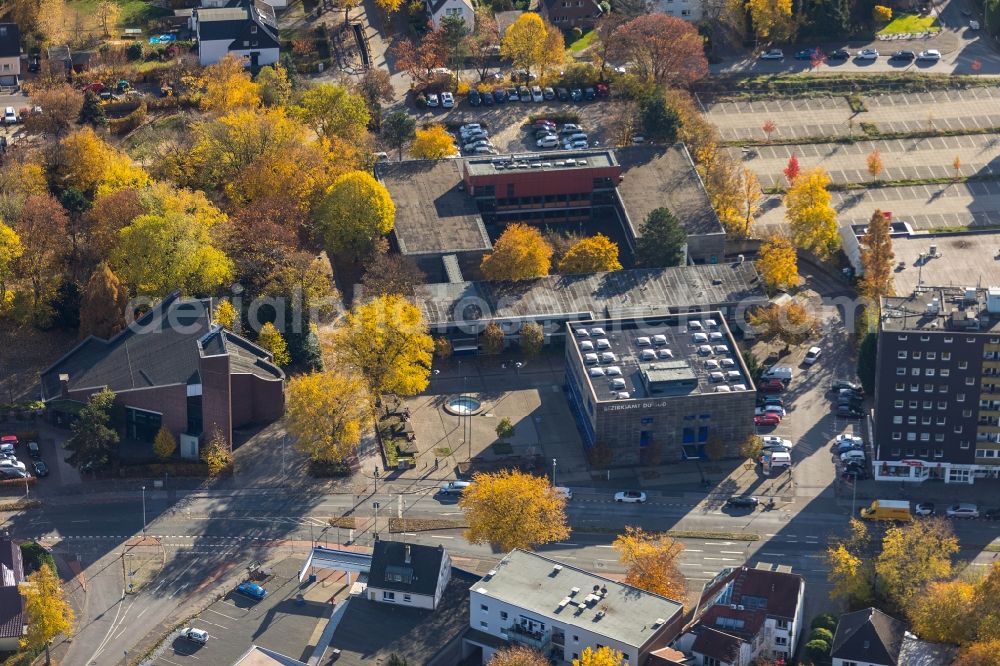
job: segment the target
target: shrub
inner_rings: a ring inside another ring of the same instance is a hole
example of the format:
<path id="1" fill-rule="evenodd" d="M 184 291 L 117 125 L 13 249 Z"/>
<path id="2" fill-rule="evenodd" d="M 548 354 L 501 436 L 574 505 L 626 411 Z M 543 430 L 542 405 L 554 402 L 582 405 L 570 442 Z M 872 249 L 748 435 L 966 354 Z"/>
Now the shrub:
<path id="1" fill-rule="evenodd" d="M 468 95 L 469 91 L 470 91 L 471 87 L 469 83 L 464 81 L 460 81 L 457 86 L 457 95 Z"/>
<path id="2" fill-rule="evenodd" d="M 127 58 L 132 61 L 134 61 L 142 59 L 144 54 L 144 47 L 143 43 L 138 41 L 129 45 L 126 51 Z"/>
<path id="3" fill-rule="evenodd" d="M 823 628 L 832 632 L 835 631 L 838 623 L 837 617 L 830 613 L 823 613 L 816 616 L 812 621 L 810 625 L 811 629 Z"/>
<path id="4" fill-rule="evenodd" d="M 552 121 L 561 124 L 569 123 L 580 124 L 580 117 L 578 113 L 571 111 L 560 111 L 562 112 L 535 114 L 530 115 L 528 119 L 529 124 L 533 123 L 537 120 L 543 119 Z"/>
<path id="5" fill-rule="evenodd" d="M 53 571 L 58 571 L 54 558 L 48 550 L 36 542 L 30 541 L 21 544 L 20 547 L 25 570 L 25 574 L 32 573 L 40 569 L 43 564 L 48 564 Z"/>
<path id="6" fill-rule="evenodd" d="M 831 645 L 833 640 L 833 633 L 828 628 L 818 627 L 812 630 L 810 634 L 810 641 L 815 640 L 821 640 L 825 642 L 829 645 Z"/>
<path id="7" fill-rule="evenodd" d="M 822 640 L 810 640 L 805 646 L 806 653 L 809 658 L 815 662 L 820 662 L 825 661 L 829 654 L 830 648 L 830 644 Z"/>

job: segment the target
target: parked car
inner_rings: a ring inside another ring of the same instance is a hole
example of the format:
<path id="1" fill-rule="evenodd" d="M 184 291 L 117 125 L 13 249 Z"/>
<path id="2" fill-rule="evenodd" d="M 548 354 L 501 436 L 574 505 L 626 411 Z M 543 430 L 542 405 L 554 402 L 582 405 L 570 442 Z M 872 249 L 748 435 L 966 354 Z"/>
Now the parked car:
<path id="1" fill-rule="evenodd" d="M 859 60 L 876 60 L 879 56 L 879 52 L 875 49 L 867 48 L 863 49 L 856 54 L 856 58 Z"/>
<path id="2" fill-rule="evenodd" d="M 812 365 L 817 361 L 821 354 L 821 348 L 814 346 L 809 348 L 807 352 L 803 361 L 804 365 Z"/>
<path id="3" fill-rule="evenodd" d="M 762 54 L 759 59 L 766 60 L 783 60 L 784 56 L 782 49 L 770 49 Z"/>
<path id="4" fill-rule="evenodd" d="M 614 497 L 615 502 L 623 503 L 644 503 L 646 500 L 646 493 L 641 491 L 629 490 L 617 492 Z"/>
<path id="5" fill-rule="evenodd" d="M 859 408 L 852 405 L 837 405 L 836 414 L 839 417 L 857 419 L 864 417 L 864 412 Z"/>
<path id="6" fill-rule="evenodd" d="M 583 133 L 583 127 L 577 124 L 565 123 L 559 133 L 565 135 L 571 135 L 581 133 Z"/>
<path id="7" fill-rule="evenodd" d="M 570 92 L 570 96 L 572 101 L 577 102 L 583 100 L 583 91 L 579 88 L 572 88 Z"/>
<path id="8" fill-rule="evenodd" d="M 206 631 L 195 628 L 188 627 L 181 630 L 180 637 L 195 643 L 203 645 L 207 643 L 209 635 Z"/>
<path id="9" fill-rule="evenodd" d="M 41 460 L 35 460 L 32 465 L 35 476 L 40 477 L 44 477 L 48 476 L 49 472 L 46 464 Z"/>
<path id="10" fill-rule="evenodd" d="M 588 87 L 583 90 L 584 99 L 588 101 L 592 101 L 596 99 L 596 90 L 592 87 Z"/>
<path id="11" fill-rule="evenodd" d="M 580 150 L 585 149 L 589 147 L 589 143 L 585 140 L 575 140 L 573 141 L 565 141 L 563 145 L 565 150 Z"/>
<path id="12" fill-rule="evenodd" d="M 545 87 L 542 91 L 543 96 L 544 100 L 550 101 L 555 99 L 555 90 L 551 87 Z"/>
<path id="13" fill-rule="evenodd" d="M 793 447 L 793 443 L 791 440 L 775 436 L 763 436 L 761 438 L 765 447 L 770 446 L 782 446 L 788 448 Z"/>
<path id="14" fill-rule="evenodd" d="M 570 94 L 567 88 L 560 87 L 556 89 L 556 96 L 559 101 L 568 101 L 570 98 Z"/>
<path id="15" fill-rule="evenodd" d="M 476 131 L 485 131 L 483 127 L 480 123 L 469 123 L 467 124 L 463 124 L 459 129 L 460 133 L 466 133 Z"/>
<path id="16" fill-rule="evenodd" d="M 844 467 L 843 478 L 853 478 L 859 480 L 864 480 L 870 478 L 870 475 L 866 466 L 863 461 L 848 461 Z"/>
<path id="17" fill-rule="evenodd" d="M 0 454 L 9 454 L 13 455 L 15 450 L 13 444 L 8 442 L 3 442 L 5 443 L 0 443 Z"/>
<path id="18" fill-rule="evenodd" d="M 478 91 L 474 89 L 470 89 L 468 96 L 468 101 L 471 106 L 476 107 L 481 106 L 483 102 L 483 98 Z"/>
<path id="19" fill-rule="evenodd" d="M 508 93 L 502 89 L 498 88 L 493 91 L 492 96 L 494 100 L 497 104 L 502 104 L 508 101 Z"/>
<path id="20" fill-rule="evenodd" d="M 429 93 L 426 98 L 426 102 L 427 106 L 431 108 L 437 108 L 440 104 L 439 96 L 435 93 Z"/>
<path id="21" fill-rule="evenodd" d="M 483 147 L 494 148 L 493 144 L 487 139 L 481 139 L 470 143 L 463 146 L 463 150 L 467 152 L 473 152 L 478 148 Z"/>
<path id="22" fill-rule="evenodd" d="M 980 514 L 977 505 L 972 503 L 959 503 L 949 506 L 946 512 L 947 517 L 952 518 L 978 518 Z"/>
<path id="23" fill-rule="evenodd" d="M 862 386 L 858 383 L 853 382 L 846 380 L 837 380 L 832 384 L 831 389 L 832 391 L 849 390 L 859 395 L 863 395 L 864 392 Z"/>
<path id="24" fill-rule="evenodd" d="M 531 87 L 530 91 L 531 97 L 531 101 L 538 103 L 542 102 L 544 99 L 543 93 L 541 87 L 536 85 Z"/>
<path id="25" fill-rule="evenodd" d="M 941 54 L 939 50 L 933 49 L 929 49 L 921 52 L 917 55 L 917 60 L 924 61 L 931 61 L 935 62 L 941 60 Z"/>
<path id="26" fill-rule="evenodd" d="M 914 515 L 918 516 L 927 517 L 935 515 L 935 504 L 928 502 L 915 504 L 913 511 Z"/>
<path id="27" fill-rule="evenodd" d="M 558 137 L 552 135 L 548 135 L 543 137 L 536 140 L 536 146 L 540 148 L 557 148 L 560 144 Z"/>
<path id="28" fill-rule="evenodd" d="M 781 423 L 780 417 L 773 413 L 766 413 L 768 414 L 754 416 L 754 422 L 755 426 L 775 426 Z"/>
<path id="29" fill-rule="evenodd" d="M 610 93 L 608 85 L 604 83 L 597 83 L 594 87 L 598 98 L 607 97 Z"/>
<path id="30" fill-rule="evenodd" d="M 821 55 L 820 48 L 809 48 L 798 51 L 795 55 L 795 60 L 810 60 Z"/>
<path id="31" fill-rule="evenodd" d="M 487 93 L 482 93 L 481 97 L 481 101 L 483 106 L 490 106 L 494 105 L 495 101 L 493 94 L 486 92 Z"/>
<path id="32" fill-rule="evenodd" d="M 462 492 L 473 484 L 471 482 L 461 481 L 453 481 L 441 485 L 439 489 L 439 494 L 450 495 L 457 495 L 462 493 Z"/>
<path id="33" fill-rule="evenodd" d="M 4 467 L 14 468 L 24 471 L 26 468 L 26 464 L 22 462 L 15 459 L 4 458 L 0 460 L 0 468 L 6 468 Z"/>
<path id="34" fill-rule="evenodd" d="M 866 453 L 862 450 L 850 450 L 840 454 L 840 459 L 842 462 L 855 461 L 864 462 L 866 459 Z"/>
<path id="35" fill-rule="evenodd" d="M 266 589 L 255 583 L 251 582 L 245 582 L 238 585 L 235 592 L 255 600 L 259 601 L 265 598 L 267 593 Z"/>
<path id="36" fill-rule="evenodd" d="M 831 52 L 827 55 L 827 60 L 844 60 L 849 59 L 850 55 L 848 51 L 844 49 L 838 49 Z"/>
<path id="37" fill-rule="evenodd" d="M 444 108 L 454 108 L 454 95 L 450 92 L 442 92 L 440 96 L 441 102 L 441 106 Z"/>
<path id="38" fill-rule="evenodd" d="M 864 451 L 865 446 L 863 441 L 859 438 L 851 438 L 853 439 L 840 440 L 835 447 L 835 452 L 839 455 L 854 450 Z"/>
<path id="39" fill-rule="evenodd" d="M 518 88 L 512 87 L 507 90 L 507 101 L 519 101 L 519 93 Z"/>
<path id="40" fill-rule="evenodd" d="M 5 125 L 12 125 L 18 123 L 18 117 L 14 108 L 15 107 L 7 106 L 4 111 L 3 121 Z"/>
<path id="41" fill-rule="evenodd" d="M 521 102 L 532 102 L 532 97 L 530 89 L 526 86 L 520 86 L 518 89 L 518 97 Z"/>
<path id="42" fill-rule="evenodd" d="M 476 147 L 472 152 L 473 154 L 482 155 L 495 155 L 499 153 L 492 144 L 490 145 L 485 145 Z"/>
<path id="43" fill-rule="evenodd" d="M 26 470 L 13 467 L 6 467 L 0 466 L 0 478 L 9 479 L 26 478 L 30 475 Z"/>
<path id="44" fill-rule="evenodd" d="M 750 496 L 732 496 L 726 500 L 725 505 L 729 507 L 738 508 L 755 508 L 759 503 L 758 497 Z"/>
<path id="45" fill-rule="evenodd" d="M 30 457 L 35 459 L 40 458 L 40 450 L 39 446 L 37 442 L 32 441 L 28 443 L 27 448 Z"/>
<path id="46" fill-rule="evenodd" d="M 891 60 L 912 61 L 916 56 L 913 51 L 905 50 L 900 50 L 893 53 L 889 58 Z"/>
<path id="47" fill-rule="evenodd" d="M 755 415 L 762 415 L 771 413 L 776 414 L 781 418 L 787 417 L 787 414 L 783 407 L 779 405 L 775 405 L 771 404 L 762 406 L 755 409 Z"/>
<path id="48" fill-rule="evenodd" d="M 758 390 L 765 393 L 776 393 L 783 392 L 786 388 L 782 381 L 775 379 L 762 382 L 758 385 Z"/>
<path id="49" fill-rule="evenodd" d="M 760 401 L 761 405 L 775 405 L 785 407 L 784 400 L 780 395 L 771 394 L 769 395 L 763 395 Z"/>

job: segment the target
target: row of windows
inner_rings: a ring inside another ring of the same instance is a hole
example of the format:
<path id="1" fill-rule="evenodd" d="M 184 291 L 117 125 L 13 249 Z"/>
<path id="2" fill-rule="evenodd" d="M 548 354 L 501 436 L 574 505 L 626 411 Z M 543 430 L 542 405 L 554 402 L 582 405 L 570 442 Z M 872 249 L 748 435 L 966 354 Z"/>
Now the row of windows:
<path id="1" fill-rule="evenodd" d="M 395 602 L 395 592 L 383 591 L 383 601 L 391 602 Z M 403 601 L 408 604 L 411 600 L 411 594 L 403 594 Z"/>
<path id="2" fill-rule="evenodd" d="M 928 351 L 925 356 L 919 351 L 913 351 L 909 357 L 916 360 L 920 360 L 923 356 L 927 360 L 936 360 L 937 356 L 937 352 Z M 908 358 L 908 352 L 904 350 L 897 351 L 897 358 L 902 359 Z M 941 356 L 941 360 L 948 361 L 951 359 L 951 352 L 942 352 Z"/>
<path id="3" fill-rule="evenodd" d="M 918 409 L 929 410 L 933 408 L 934 402 L 930 400 L 926 400 L 922 402 L 922 408 L 920 401 L 912 400 L 907 402 L 903 400 L 898 399 L 894 401 L 894 408 L 899 409 L 903 409 L 906 404 L 909 409 Z M 943 410 L 947 409 L 948 405 L 947 401 L 937 401 L 937 410 Z M 973 416 L 971 410 L 965 410 L 962 416 L 969 417 Z M 964 402 L 964 394 L 958 394 L 959 402 Z"/>
<path id="4" fill-rule="evenodd" d="M 936 372 L 936 368 L 924 368 L 924 376 L 931 377 L 935 376 Z M 896 376 L 905 376 L 908 370 L 904 367 L 897 367 L 896 372 Z M 921 376 L 921 368 L 910 368 L 910 375 L 915 376 Z M 940 377 L 950 377 L 950 369 L 945 368 L 940 370 Z"/>
<path id="5" fill-rule="evenodd" d="M 906 432 L 906 441 L 917 441 L 918 437 L 918 433 L 912 432 Z M 931 433 L 923 432 L 925 433 L 919 433 L 919 441 L 929 442 L 931 438 Z M 892 432 L 892 439 L 895 441 L 901 441 L 903 438 L 903 433 L 899 432 Z M 934 433 L 934 440 L 937 442 L 944 442 L 944 433 Z M 956 432 L 961 432 L 961 426 L 956 427 Z"/>
<path id="6" fill-rule="evenodd" d="M 923 384 L 923 391 L 926 393 L 933 393 L 935 389 L 934 384 Z M 895 383 L 895 391 L 900 392 L 905 391 L 907 387 L 905 383 Z M 920 392 L 920 384 L 909 384 L 909 392 Z M 948 393 L 949 388 L 948 385 L 938 385 L 938 393 Z M 965 394 L 957 394 L 956 398 L 959 402 L 963 402 L 965 398 Z M 974 385 L 976 379 L 972 378 L 967 378 L 966 385 Z"/>
<path id="7" fill-rule="evenodd" d="M 1000 451 L 993 449 L 977 449 L 975 456 L 977 458 L 1000 458 Z"/>
<path id="8" fill-rule="evenodd" d="M 948 336 L 944 338 L 944 344 L 950 344 L 954 342 L 954 336 Z M 930 335 L 923 335 L 919 338 L 921 342 L 929 342 L 931 337 Z M 897 340 L 904 341 L 908 340 L 908 335 L 904 334 L 897 335 Z M 967 337 L 965 342 L 971 344 L 976 342 L 976 337 Z M 1000 344 L 1000 338 L 990 338 L 989 342 L 993 344 Z"/>
<path id="9" fill-rule="evenodd" d="M 932 420 L 932 416 L 921 416 L 921 425 L 931 425 Z M 916 425 L 918 416 L 912 415 L 907 417 L 907 425 Z M 942 426 L 946 425 L 946 419 L 943 415 L 936 418 L 935 425 Z M 903 418 L 901 415 L 897 415 L 893 417 L 893 424 L 903 424 Z M 970 410 L 969 416 L 971 416 L 971 412 Z"/>
<path id="10" fill-rule="evenodd" d="M 929 449 L 923 448 L 918 455 L 915 449 L 906 449 L 905 456 L 908 458 L 912 457 L 929 458 Z M 901 448 L 891 449 L 891 457 L 899 457 L 903 454 Z M 934 449 L 934 458 L 944 458 L 944 453 L 942 449 Z"/>

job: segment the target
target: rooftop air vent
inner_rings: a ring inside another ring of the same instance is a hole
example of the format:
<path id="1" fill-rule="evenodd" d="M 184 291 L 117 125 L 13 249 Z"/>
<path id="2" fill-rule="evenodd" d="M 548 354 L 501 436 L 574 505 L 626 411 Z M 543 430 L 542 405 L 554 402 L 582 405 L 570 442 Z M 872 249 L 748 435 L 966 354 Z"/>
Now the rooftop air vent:
<path id="1" fill-rule="evenodd" d="M 570 596 L 574 596 L 581 591 L 579 587 L 572 587 L 570 591 Z"/>
<path id="2" fill-rule="evenodd" d="M 555 564 L 553 567 L 553 572 L 556 573 L 560 572 L 563 568 L 563 566 L 559 564 Z"/>
<path id="3" fill-rule="evenodd" d="M 665 624 L 665 620 L 662 618 L 656 618 L 656 619 L 653 624 L 653 628 L 657 628 Z"/>

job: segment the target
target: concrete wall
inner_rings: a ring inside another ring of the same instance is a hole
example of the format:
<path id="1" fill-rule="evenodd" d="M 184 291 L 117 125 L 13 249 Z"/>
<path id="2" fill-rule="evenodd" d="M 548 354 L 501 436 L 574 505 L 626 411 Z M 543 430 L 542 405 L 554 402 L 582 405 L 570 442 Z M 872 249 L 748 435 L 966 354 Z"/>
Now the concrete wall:
<path id="1" fill-rule="evenodd" d="M 713 263 L 712 259 L 714 258 L 714 263 L 719 263 L 723 262 L 726 249 L 726 240 L 724 232 L 715 234 L 703 235 L 692 235 L 688 237 L 688 254 L 692 262 L 697 263 Z"/>
<path id="2" fill-rule="evenodd" d="M 204 40 L 198 42 L 199 62 L 202 66 L 205 66 L 219 62 L 229 53 L 228 46 L 231 40 Z"/>

